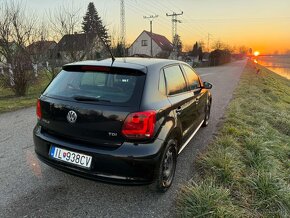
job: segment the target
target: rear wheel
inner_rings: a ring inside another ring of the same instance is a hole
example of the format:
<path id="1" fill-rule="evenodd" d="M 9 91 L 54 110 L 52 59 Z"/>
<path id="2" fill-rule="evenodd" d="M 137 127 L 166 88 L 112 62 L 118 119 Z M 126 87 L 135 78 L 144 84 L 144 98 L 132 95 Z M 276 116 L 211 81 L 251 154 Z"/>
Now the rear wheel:
<path id="1" fill-rule="evenodd" d="M 157 176 L 156 187 L 157 185 L 157 190 L 161 192 L 166 192 L 172 184 L 175 173 L 177 157 L 177 153 L 176 149 L 177 141 L 174 139 L 170 139 L 167 144 L 165 151 L 164 151 L 158 167 Z"/>
<path id="2" fill-rule="evenodd" d="M 206 104 L 205 115 L 204 121 L 202 125 L 204 127 L 208 126 L 209 122 L 210 115 L 211 105 L 211 101 L 208 101 L 207 106 Z"/>

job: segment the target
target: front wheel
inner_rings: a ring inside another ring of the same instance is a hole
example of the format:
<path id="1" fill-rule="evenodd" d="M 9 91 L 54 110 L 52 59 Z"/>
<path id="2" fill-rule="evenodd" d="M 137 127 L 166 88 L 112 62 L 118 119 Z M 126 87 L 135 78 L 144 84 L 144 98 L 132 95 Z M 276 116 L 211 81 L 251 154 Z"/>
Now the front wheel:
<path id="1" fill-rule="evenodd" d="M 166 192 L 172 184 L 175 173 L 177 158 L 177 153 L 176 149 L 177 145 L 177 141 L 174 139 L 170 139 L 167 144 L 166 148 L 163 153 L 162 157 L 160 161 L 157 173 L 157 178 L 156 185 L 157 191 L 164 192 Z"/>
<path id="2" fill-rule="evenodd" d="M 211 107 L 211 103 L 209 100 L 206 106 L 205 112 L 205 116 L 204 121 L 202 125 L 204 127 L 208 126 L 209 122 Z"/>

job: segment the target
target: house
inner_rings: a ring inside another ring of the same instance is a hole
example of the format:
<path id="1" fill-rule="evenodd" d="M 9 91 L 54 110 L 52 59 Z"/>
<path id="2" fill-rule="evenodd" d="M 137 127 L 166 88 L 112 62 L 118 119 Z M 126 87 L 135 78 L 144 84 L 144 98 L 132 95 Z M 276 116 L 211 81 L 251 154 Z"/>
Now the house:
<path id="1" fill-rule="evenodd" d="M 27 45 L 27 50 L 29 53 L 32 59 L 33 63 L 40 64 L 42 64 L 53 58 L 53 53 L 54 49 L 57 44 L 55 41 L 47 41 L 44 40 L 40 41 L 34 42 L 28 46 Z"/>
<path id="2" fill-rule="evenodd" d="M 75 34 L 64 35 L 57 45 L 54 50 L 55 50 L 56 58 L 64 63 L 66 63 L 91 59 L 100 59 L 103 54 L 104 56 L 104 48 L 103 43 L 99 39 L 95 33 L 83 33 L 79 34 L 75 33 Z"/>
<path id="3" fill-rule="evenodd" d="M 128 50 L 129 56 L 150 56 L 151 58 L 151 37 L 152 39 L 152 49 L 153 57 L 167 58 L 170 54 L 173 48 L 172 44 L 165 36 L 154 33 L 149 32 L 144 30 L 131 45 Z"/>

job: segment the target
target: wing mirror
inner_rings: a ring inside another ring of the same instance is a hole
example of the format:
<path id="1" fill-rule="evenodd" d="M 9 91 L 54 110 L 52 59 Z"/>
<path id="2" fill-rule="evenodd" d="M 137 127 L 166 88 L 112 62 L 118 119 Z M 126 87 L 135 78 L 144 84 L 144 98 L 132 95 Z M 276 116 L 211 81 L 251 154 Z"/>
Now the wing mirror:
<path id="1" fill-rule="evenodd" d="M 203 88 L 206 89 L 212 89 L 213 85 L 211 83 L 207 82 L 203 82 Z"/>

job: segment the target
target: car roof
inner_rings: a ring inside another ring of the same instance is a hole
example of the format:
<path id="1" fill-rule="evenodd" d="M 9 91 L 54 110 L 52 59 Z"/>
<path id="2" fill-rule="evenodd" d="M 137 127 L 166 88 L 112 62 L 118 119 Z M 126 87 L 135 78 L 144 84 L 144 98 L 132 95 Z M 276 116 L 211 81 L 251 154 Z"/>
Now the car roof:
<path id="1" fill-rule="evenodd" d="M 147 69 L 151 67 L 158 67 L 162 68 L 164 66 L 172 64 L 181 63 L 185 63 L 180 61 L 174 60 L 165 59 L 149 58 L 128 57 L 124 57 L 126 58 L 116 58 L 112 65 L 112 59 L 107 59 L 99 61 L 95 60 L 92 60 L 77 62 L 65 65 L 64 67 L 69 66 L 71 67 L 76 66 L 99 66 L 116 67 L 133 69 L 140 70 L 146 73 L 147 73 Z"/>

